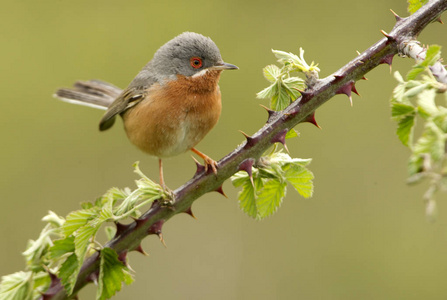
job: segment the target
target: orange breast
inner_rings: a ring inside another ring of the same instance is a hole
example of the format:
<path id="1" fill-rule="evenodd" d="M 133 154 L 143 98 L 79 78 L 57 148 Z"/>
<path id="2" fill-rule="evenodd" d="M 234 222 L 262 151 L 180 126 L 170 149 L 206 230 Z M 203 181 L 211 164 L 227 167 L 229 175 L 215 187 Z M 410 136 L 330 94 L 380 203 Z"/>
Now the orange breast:
<path id="1" fill-rule="evenodd" d="M 148 154 L 159 157 L 167 157 L 176 155 L 189 150 L 202 140 L 207 133 L 212 129 L 217 122 L 221 112 L 221 97 L 218 82 L 220 75 L 220 71 L 210 71 L 201 76 L 191 77 L 177 76 L 177 80 L 169 81 L 163 84 L 156 83 L 148 89 L 147 97 L 137 105 L 125 112 L 123 116 L 125 130 L 131 142 Z"/>

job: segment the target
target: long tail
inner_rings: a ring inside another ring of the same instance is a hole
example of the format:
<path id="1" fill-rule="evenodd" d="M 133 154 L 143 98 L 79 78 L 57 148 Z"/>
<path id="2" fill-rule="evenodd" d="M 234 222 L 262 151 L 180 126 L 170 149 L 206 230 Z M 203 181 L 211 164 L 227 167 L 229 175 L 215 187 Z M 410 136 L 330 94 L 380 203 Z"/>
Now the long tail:
<path id="1" fill-rule="evenodd" d="M 72 88 L 64 88 L 60 89 L 55 92 L 54 97 L 55 97 L 65 102 L 106 110 L 117 97 L 121 94 L 122 91 L 123 90 L 109 83 L 103 81 L 97 80 L 91 80 L 87 81 L 76 81 Z"/>

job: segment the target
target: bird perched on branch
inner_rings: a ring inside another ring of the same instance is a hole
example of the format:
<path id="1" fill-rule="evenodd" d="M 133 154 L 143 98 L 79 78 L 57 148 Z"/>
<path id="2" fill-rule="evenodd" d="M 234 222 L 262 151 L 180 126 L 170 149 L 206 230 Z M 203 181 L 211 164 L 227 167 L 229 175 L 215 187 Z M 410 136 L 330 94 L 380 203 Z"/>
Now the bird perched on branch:
<path id="1" fill-rule="evenodd" d="M 99 80 L 77 81 L 71 89 L 62 88 L 56 91 L 55 97 L 68 102 L 107 110 L 99 123 L 99 129 L 103 131 L 112 127 L 118 114 L 122 117 L 126 133 L 130 141 L 143 151 L 159 159 L 160 184 L 165 187 L 162 165 L 162 158 L 174 156 L 190 150 L 204 159 L 206 169 L 210 168 L 217 174 L 217 163 L 209 157 L 196 149 L 195 147 L 216 124 L 221 112 L 221 95 L 218 83 L 221 72 L 225 70 L 238 69 L 235 65 L 225 63 L 216 44 L 209 38 L 199 34 L 190 32 L 184 32 L 165 44 L 156 51 L 152 60 L 139 72 L 126 89 L 122 90 L 115 86 Z"/>

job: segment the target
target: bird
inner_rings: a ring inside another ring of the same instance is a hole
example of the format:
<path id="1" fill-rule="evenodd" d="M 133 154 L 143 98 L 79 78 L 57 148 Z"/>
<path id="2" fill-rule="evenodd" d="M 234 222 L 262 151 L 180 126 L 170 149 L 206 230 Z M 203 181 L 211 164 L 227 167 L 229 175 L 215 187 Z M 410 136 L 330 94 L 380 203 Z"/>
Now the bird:
<path id="1" fill-rule="evenodd" d="M 221 92 L 218 84 L 222 70 L 234 70 L 239 68 L 235 65 L 224 62 L 217 46 L 210 38 L 194 32 L 183 32 L 166 43 L 157 50 L 152 58 L 142 69 L 124 90 L 102 80 L 76 81 L 72 88 L 62 88 L 57 90 L 53 96 L 63 101 L 107 110 L 99 123 L 99 130 L 104 131 L 112 127 L 118 115 L 122 117 L 125 132 L 129 140 L 141 150 L 149 155 L 159 158 L 159 169 L 160 185 L 166 189 L 163 173 L 162 159 L 178 155 L 188 151 L 192 151 L 204 160 L 206 172 L 210 169 L 217 175 L 217 162 L 195 148 L 195 147 L 217 123 L 221 113 Z"/>

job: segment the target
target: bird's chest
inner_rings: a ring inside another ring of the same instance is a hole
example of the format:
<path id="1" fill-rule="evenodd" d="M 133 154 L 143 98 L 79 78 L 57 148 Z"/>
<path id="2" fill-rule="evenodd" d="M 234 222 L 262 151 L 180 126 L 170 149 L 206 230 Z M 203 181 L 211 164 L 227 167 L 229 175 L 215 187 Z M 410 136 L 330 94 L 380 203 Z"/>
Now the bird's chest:
<path id="1" fill-rule="evenodd" d="M 216 83 L 215 89 L 205 90 L 197 90 L 195 85 L 191 81 L 183 82 L 177 81 L 150 89 L 147 98 L 126 114 L 124 120 L 126 131 L 131 141 L 141 149 L 146 152 L 155 156 L 164 157 L 176 155 L 184 152 L 195 146 L 214 126 L 217 122 L 221 111 L 221 100 L 220 91 Z"/>

